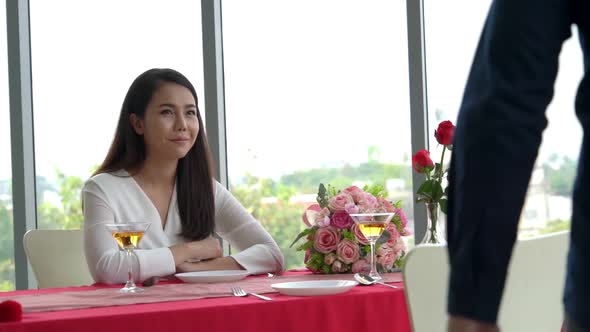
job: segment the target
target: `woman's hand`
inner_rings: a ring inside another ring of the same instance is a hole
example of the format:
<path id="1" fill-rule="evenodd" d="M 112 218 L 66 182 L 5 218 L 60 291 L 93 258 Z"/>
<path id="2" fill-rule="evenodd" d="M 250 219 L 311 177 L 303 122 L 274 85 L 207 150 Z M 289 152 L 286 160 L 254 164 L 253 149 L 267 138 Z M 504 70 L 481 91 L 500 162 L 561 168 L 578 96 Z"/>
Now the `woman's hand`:
<path id="1" fill-rule="evenodd" d="M 189 242 L 171 246 L 170 249 L 174 258 L 175 264 L 177 267 L 182 264 L 188 261 L 197 261 L 208 260 L 220 257 L 222 257 L 223 253 L 219 240 L 213 237 L 202 240 Z"/>
<path id="2" fill-rule="evenodd" d="M 200 261 L 201 262 L 184 262 L 178 265 L 177 266 L 177 273 L 188 272 L 202 271 L 219 270 L 245 270 L 242 266 L 237 263 L 230 255 L 225 257 L 220 257 L 212 259 Z"/>
<path id="3" fill-rule="evenodd" d="M 223 255 L 223 251 L 221 247 L 220 241 L 216 238 L 212 237 L 207 237 L 209 238 L 203 240 L 184 243 L 188 249 L 190 256 L 189 260 L 206 260 L 224 256 Z"/>

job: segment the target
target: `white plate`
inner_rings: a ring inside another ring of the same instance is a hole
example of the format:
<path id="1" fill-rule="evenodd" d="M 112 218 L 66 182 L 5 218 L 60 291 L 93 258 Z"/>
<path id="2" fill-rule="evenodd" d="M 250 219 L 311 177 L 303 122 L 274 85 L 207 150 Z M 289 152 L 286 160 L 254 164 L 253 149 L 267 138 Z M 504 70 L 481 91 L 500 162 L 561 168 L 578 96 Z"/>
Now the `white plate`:
<path id="1" fill-rule="evenodd" d="M 348 291 L 359 283 L 355 281 L 343 280 L 322 280 L 320 281 L 312 281 L 290 282 L 272 284 L 271 287 L 281 293 L 286 295 L 299 296 L 304 296 L 325 295 L 342 293 Z"/>
<path id="2" fill-rule="evenodd" d="M 220 270 L 218 271 L 207 271 L 193 272 L 179 273 L 175 274 L 175 276 L 185 282 L 190 283 L 205 283 L 228 282 L 240 280 L 248 276 L 248 272 L 244 270 Z"/>

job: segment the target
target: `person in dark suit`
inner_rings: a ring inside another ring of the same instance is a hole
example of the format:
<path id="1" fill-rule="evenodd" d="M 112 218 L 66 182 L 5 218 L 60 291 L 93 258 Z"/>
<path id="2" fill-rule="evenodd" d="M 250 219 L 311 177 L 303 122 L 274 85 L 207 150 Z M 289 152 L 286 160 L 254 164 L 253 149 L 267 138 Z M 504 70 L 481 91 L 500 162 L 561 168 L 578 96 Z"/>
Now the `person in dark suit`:
<path id="1" fill-rule="evenodd" d="M 547 122 L 545 111 L 553 96 L 553 87 L 558 70 L 558 59 L 563 42 L 571 36 L 571 27 L 577 25 L 585 64 L 585 75 L 579 86 L 575 103 L 576 113 L 584 131 L 573 195 L 573 210 L 571 236 L 564 299 L 567 331 L 590 331 L 590 201 L 590 87 L 589 82 L 590 0 L 495 0 L 492 4 L 480 39 L 465 90 L 455 133 L 449 185 L 448 246 L 451 268 L 448 301 L 448 331 L 499 331 L 496 322 L 508 266 L 517 233 L 518 223 L 532 171 Z"/>

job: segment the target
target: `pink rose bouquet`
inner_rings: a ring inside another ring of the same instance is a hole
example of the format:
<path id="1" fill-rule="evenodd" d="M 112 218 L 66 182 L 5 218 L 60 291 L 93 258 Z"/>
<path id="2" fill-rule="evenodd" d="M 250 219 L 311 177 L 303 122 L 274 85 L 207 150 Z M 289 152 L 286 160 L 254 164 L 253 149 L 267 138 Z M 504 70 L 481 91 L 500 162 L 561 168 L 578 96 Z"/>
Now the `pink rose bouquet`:
<path id="1" fill-rule="evenodd" d="M 380 272 L 390 272 L 400 267 L 406 252 L 406 248 L 401 236 L 411 235 L 407 227 L 407 219 L 401 207 L 401 202 L 393 203 L 386 199 L 386 192 L 382 186 L 366 186 L 362 190 L 354 185 L 343 190 L 338 190 L 328 185 L 327 190 L 324 185 L 320 184 L 317 198 L 318 204 L 314 204 L 307 208 L 303 216 L 303 221 L 308 227 L 299 234 L 291 246 L 304 237 L 305 242 L 297 247 L 297 251 L 305 251 L 304 263 L 309 270 L 318 273 L 348 273 L 367 272 L 370 268 L 370 244 L 349 214 L 359 213 L 392 212 L 396 213 L 376 244 L 376 257 L 377 267 Z"/>

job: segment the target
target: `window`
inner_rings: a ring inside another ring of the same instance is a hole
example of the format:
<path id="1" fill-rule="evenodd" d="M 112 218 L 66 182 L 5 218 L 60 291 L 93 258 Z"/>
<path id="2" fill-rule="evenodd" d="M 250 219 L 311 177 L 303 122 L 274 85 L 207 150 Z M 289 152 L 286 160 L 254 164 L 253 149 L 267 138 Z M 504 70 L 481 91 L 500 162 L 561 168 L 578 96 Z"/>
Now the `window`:
<path id="1" fill-rule="evenodd" d="M 146 70 L 155 67 L 169 67 L 182 72 L 195 85 L 198 95 L 203 97 L 202 50 L 200 2 L 175 0 L 165 2 L 136 0 L 120 1 L 30 0 L 33 94 L 37 183 L 38 223 L 40 228 L 79 228 L 83 220 L 79 197 L 80 188 L 95 168 L 103 161 L 112 140 L 123 99 L 133 79 Z M 202 111 L 205 101 L 200 97 L 199 104 Z"/>
<path id="2" fill-rule="evenodd" d="M 13 215 L 12 211 L 11 152 L 10 117 L 8 80 L 6 27 L 6 6 L 0 6 L 0 112 L 0 151 L 2 151 L 2 158 L 0 162 L 0 291 L 9 290 L 13 290 L 15 286 L 14 256 Z"/>
<path id="3" fill-rule="evenodd" d="M 401 199 L 410 221 L 413 213 L 406 17 L 405 1 L 365 1 L 362 6 L 350 1 L 313 1 L 283 2 L 257 0 L 245 2 L 234 1 L 223 3 L 223 26 L 226 102 L 228 167 L 231 190 L 273 236 L 285 254 L 287 268 L 303 266 L 303 253 L 288 247 L 304 226 L 300 218 L 307 206 L 314 203 L 320 182 L 342 188 L 352 185 L 381 184 L 387 187 L 391 200 Z"/>
<path id="4" fill-rule="evenodd" d="M 549 126 L 545 131 L 536 166 L 530 183 L 526 203 L 521 217 L 520 228 L 520 236 L 526 236 L 567 229 L 571 215 L 571 195 L 582 132 L 574 113 L 574 99 L 578 84 L 583 74 L 582 57 L 578 42 L 577 34 L 574 28 L 574 35 L 564 44 L 560 59 L 558 77 L 555 86 L 555 94 L 547 112 Z M 430 0 L 426 0 L 424 7 L 429 121 L 431 125 L 447 119 L 456 120 L 468 74 L 491 1 L 456 1 L 451 3 Z M 456 15 L 460 12 L 466 14 Z"/>

